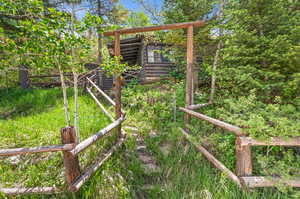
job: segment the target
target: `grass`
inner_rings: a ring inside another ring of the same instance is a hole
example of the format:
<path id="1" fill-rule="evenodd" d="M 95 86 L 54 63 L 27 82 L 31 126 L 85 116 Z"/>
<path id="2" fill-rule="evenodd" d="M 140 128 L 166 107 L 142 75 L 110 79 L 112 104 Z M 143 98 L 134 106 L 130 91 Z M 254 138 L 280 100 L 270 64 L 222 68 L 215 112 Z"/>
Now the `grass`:
<path id="1" fill-rule="evenodd" d="M 136 149 L 136 141 L 132 133 L 128 131 L 129 136 L 124 146 L 113 155 L 82 188 L 77 194 L 64 193 L 46 196 L 40 195 L 16 196 L 11 198 L 29 198 L 81 198 L 85 199 L 120 198 L 185 198 L 248 199 L 287 199 L 292 197 L 289 192 L 281 192 L 274 188 L 256 189 L 250 192 L 243 192 L 214 167 L 188 143 L 184 140 L 177 127 L 182 126 L 182 113 L 177 113 L 176 123 L 173 119 L 172 108 L 172 94 L 174 90 L 160 85 L 151 85 L 149 86 L 138 86 L 134 89 L 130 88 L 124 90 L 124 107 L 127 111 L 128 118 L 124 125 L 133 126 L 139 128 L 139 135 L 143 137 L 148 150 L 156 160 L 161 172 L 149 175 L 143 171 L 141 163 L 137 156 Z M 0 115 L 7 112 L 14 111 L 9 117 L 0 120 L 0 148 L 7 148 L 56 144 L 60 143 L 60 128 L 65 126 L 61 91 L 57 89 L 47 89 L 25 90 L 11 89 L 8 94 L 4 90 L 0 92 Z M 45 154 L 22 156 L 21 162 L 13 166 L 8 158 L 0 159 L 0 186 L 10 187 L 14 184 L 29 186 L 50 186 L 54 184 L 59 187 L 64 187 L 64 180 L 61 153 Z M 79 100 L 80 104 L 80 118 L 81 140 L 109 124 L 109 120 L 104 116 L 90 97 L 81 92 Z M 115 140 L 115 136 L 110 136 L 106 141 L 102 141 L 87 151 L 80 155 L 80 161 L 83 169 L 98 154 L 110 147 Z M 159 148 L 164 143 L 169 143 L 171 147 L 169 154 L 165 156 Z M 176 87 L 179 107 L 183 96 L 180 87 Z M 69 91 L 71 111 L 73 106 L 72 93 Z M 153 137 L 149 135 L 151 131 L 155 131 L 157 136 Z M 8 198 L 3 194 L 0 198 Z"/>

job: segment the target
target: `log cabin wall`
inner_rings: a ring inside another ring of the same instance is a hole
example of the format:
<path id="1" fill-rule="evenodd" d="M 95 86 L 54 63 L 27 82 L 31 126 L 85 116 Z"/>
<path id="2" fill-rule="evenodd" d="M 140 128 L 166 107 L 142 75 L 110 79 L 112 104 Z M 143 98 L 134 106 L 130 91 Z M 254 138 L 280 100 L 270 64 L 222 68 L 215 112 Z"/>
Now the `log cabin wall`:
<path id="1" fill-rule="evenodd" d="M 160 78 L 168 77 L 170 72 L 175 69 L 175 64 L 165 60 L 162 54 L 156 51 L 153 53 L 152 62 L 149 58 L 149 49 L 157 48 L 162 49 L 166 45 L 159 43 L 152 43 L 146 44 L 144 41 L 143 36 L 136 36 L 138 37 L 124 39 L 120 41 L 121 56 L 123 57 L 123 62 L 127 62 L 130 65 L 140 65 L 142 69 L 136 70 L 130 70 L 123 74 L 124 80 L 128 83 L 134 79 L 141 83 L 145 83 L 162 80 Z M 102 71 L 99 86 L 105 90 L 110 90 L 112 87 L 113 79 L 108 77 Z M 108 44 L 108 48 L 113 48 L 113 44 Z"/>
<path id="2" fill-rule="evenodd" d="M 175 65 L 169 61 L 165 60 L 166 58 L 159 52 L 155 52 L 151 58 L 149 57 L 151 53 L 149 51 L 154 49 L 154 51 L 159 51 L 164 49 L 165 45 L 161 44 L 150 43 L 146 45 L 144 45 L 143 52 L 143 78 L 143 82 L 150 82 L 160 80 L 161 78 L 168 77 L 171 71 L 175 69 Z M 157 58 L 158 55 L 158 60 Z"/>

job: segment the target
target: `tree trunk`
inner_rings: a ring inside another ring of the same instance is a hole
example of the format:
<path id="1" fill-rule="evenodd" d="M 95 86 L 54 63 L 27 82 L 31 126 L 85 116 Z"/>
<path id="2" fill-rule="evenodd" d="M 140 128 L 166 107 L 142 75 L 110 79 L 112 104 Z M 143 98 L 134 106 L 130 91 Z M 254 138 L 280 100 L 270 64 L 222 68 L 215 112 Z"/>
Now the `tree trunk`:
<path id="1" fill-rule="evenodd" d="M 68 126 L 70 126 L 69 109 L 68 108 L 67 90 L 67 89 L 64 78 L 64 75 L 59 62 L 58 61 L 57 59 L 57 65 L 58 63 L 60 77 L 61 81 L 61 85 L 63 93 L 64 105 L 65 112 L 66 124 Z"/>

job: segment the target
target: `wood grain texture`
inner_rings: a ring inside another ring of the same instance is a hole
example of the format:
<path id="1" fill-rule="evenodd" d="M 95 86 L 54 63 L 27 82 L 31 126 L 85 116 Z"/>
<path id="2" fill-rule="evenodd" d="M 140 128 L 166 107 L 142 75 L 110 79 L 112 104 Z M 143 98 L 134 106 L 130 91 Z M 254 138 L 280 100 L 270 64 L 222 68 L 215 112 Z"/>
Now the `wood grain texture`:
<path id="1" fill-rule="evenodd" d="M 0 156 L 11 156 L 28 154 L 45 152 L 49 152 L 66 151 L 71 150 L 76 146 L 73 144 L 65 144 L 63 145 L 43 146 L 27 148 L 23 148 L 5 149 L 1 149 L 0 152 Z"/>
<path id="2" fill-rule="evenodd" d="M 251 151 L 251 147 L 247 145 L 242 146 L 240 137 L 236 137 L 236 172 L 237 176 L 248 176 L 252 175 L 252 162 Z"/>
<path id="3" fill-rule="evenodd" d="M 287 185 L 293 187 L 300 187 L 300 178 L 291 179 L 287 180 L 277 177 L 272 177 L 254 176 L 251 176 L 247 177 L 240 177 L 241 181 L 243 184 L 244 185 L 251 188 L 260 187 L 273 187 L 277 185 L 283 185 L 281 184 Z"/>
<path id="4" fill-rule="evenodd" d="M 188 26 L 187 33 L 187 57 L 186 76 L 186 80 L 185 99 L 185 107 L 189 107 L 192 103 L 193 93 L 193 26 Z M 184 116 L 184 127 L 186 132 L 188 132 L 188 126 L 190 123 L 191 116 L 190 115 L 186 113 Z"/>
<path id="5" fill-rule="evenodd" d="M 98 140 L 105 135 L 118 126 L 125 120 L 125 116 L 122 115 L 121 117 L 103 129 L 101 130 L 97 133 L 91 136 L 80 143 L 70 152 L 74 155 L 75 155 L 81 152 L 87 148 Z"/>
<path id="6" fill-rule="evenodd" d="M 205 25 L 205 22 L 203 21 L 196 21 L 192 22 L 188 22 L 172 24 L 161 25 L 157 26 L 141 27 L 134 28 L 124 29 L 113 31 L 106 32 L 105 31 L 104 36 L 112 36 L 117 32 L 121 34 L 129 34 L 145 32 L 163 30 L 167 30 L 176 29 L 187 28 L 191 26 L 200 27 Z"/>
<path id="7" fill-rule="evenodd" d="M 122 115 L 122 105 L 121 96 L 122 84 L 122 80 L 120 75 L 119 75 L 115 77 L 114 83 L 115 89 L 114 87 L 115 101 L 115 118 L 117 119 L 121 117 Z M 114 33 L 115 38 L 114 49 L 115 53 L 115 56 L 120 56 L 120 32 L 118 31 Z M 117 126 L 117 130 L 120 136 L 121 136 L 121 123 Z"/>
<path id="8" fill-rule="evenodd" d="M 238 127 L 227 123 L 210 117 L 200 113 L 184 108 L 180 107 L 179 109 L 184 112 L 190 114 L 190 115 L 200 119 L 204 120 L 213 124 L 226 130 L 230 131 L 234 133 L 238 136 L 242 136 L 245 135 L 241 128 Z"/>
<path id="9" fill-rule="evenodd" d="M 246 137 L 242 136 L 244 137 L 240 137 L 241 141 L 241 145 L 244 146 L 250 145 L 253 146 L 300 146 L 300 139 L 299 137 L 283 138 L 277 137 L 273 137 L 265 141 L 259 140 L 250 137 Z"/>
<path id="10" fill-rule="evenodd" d="M 70 151 L 64 151 L 63 154 L 63 159 L 65 170 L 65 176 L 66 180 L 69 185 L 72 184 L 75 179 L 79 176 L 80 176 L 80 172 L 79 161 L 77 156 L 72 154 Z M 77 141 L 76 134 L 74 127 L 66 127 L 61 129 L 61 137 L 63 144 L 70 144 L 68 143 L 76 144 Z"/>
<path id="11" fill-rule="evenodd" d="M 7 195 L 11 195 L 28 194 L 52 194 L 60 192 L 60 190 L 55 187 L 34 187 L 32 188 L 0 188 L 0 192 L 1 192 Z"/>

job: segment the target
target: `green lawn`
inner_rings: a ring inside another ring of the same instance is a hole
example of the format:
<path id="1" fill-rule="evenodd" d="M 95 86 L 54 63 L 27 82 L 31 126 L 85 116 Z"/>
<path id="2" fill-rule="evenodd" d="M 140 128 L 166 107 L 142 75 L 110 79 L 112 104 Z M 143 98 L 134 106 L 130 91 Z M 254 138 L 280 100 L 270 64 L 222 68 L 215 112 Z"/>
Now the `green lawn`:
<path id="1" fill-rule="evenodd" d="M 250 192 L 245 192 L 241 190 L 216 169 L 199 153 L 188 143 L 184 140 L 177 127 L 182 126 L 182 113 L 177 113 L 177 121 L 173 122 L 172 106 L 167 105 L 172 103 L 172 89 L 164 88 L 151 89 L 150 85 L 134 89 L 128 88 L 123 91 L 123 99 L 124 107 L 127 111 L 127 120 L 123 126 L 133 126 L 139 129 L 139 135 L 143 137 L 148 150 L 157 161 L 157 165 L 161 168 L 160 172 L 150 175 L 144 172 L 136 153 L 136 139 L 129 130 L 128 137 L 124 147 L 117 151 L 76 194 L 63 193 L 56 195 L 43 196 L 39 195 L 17 196 L 12 198 L 68 198 L 99 199 L 105 198 L 109 199 L 116 198 L 159 198 L 172 199 L 181 198 L 246 199 L 271 199 L 292 198 L 288 191 L 283 193 L 274 188 L 256 189 Z M 7 94 L 6 90 L 0 91 L 0 112 L 2 116 L 9 112 L 14 111 L 9 117 L 0 119 L 0 148 L 6 148 L 60 144 L 60 128 L 65 126 L 61 91 L 57 89 L 39 89 L 22 91 L 17 89 L 11 89 Z M 0 158 L 0 186 L 9 187 L 14 185 L 31 187 L 36 186 L 51 186 L 64 187 L 64 180 L 61 153 L 45 153 L 39 154 L 22 156 L 16 160 L 5 158 Z M 90 96 L 84 93 L 80 93 L 80 112 L 79 110 L 81 140 L 94 133 L 109 124 L 109 120 L 102 113 Z M 110 136 L 109 138 L 99 142 L 91 148 L 79 155 L 82 169 L 92 161 L 97 154 L 102 152 L 109 148 L 115 140 L 115 136 Z M 171 147 L 168 155 L 164 155 L 159 148 L 164 143 L 168 143 Z M 182 93 L 178 91 L 178 106 L 181 106 Z M 71 92 L 69 92 L 71 111 L 73 106 Z M 157 136 L 149 136 L 151 131 L 155 131 Z M 0 198 L 6 198 L 6 196 L 0 194 Z"/>

